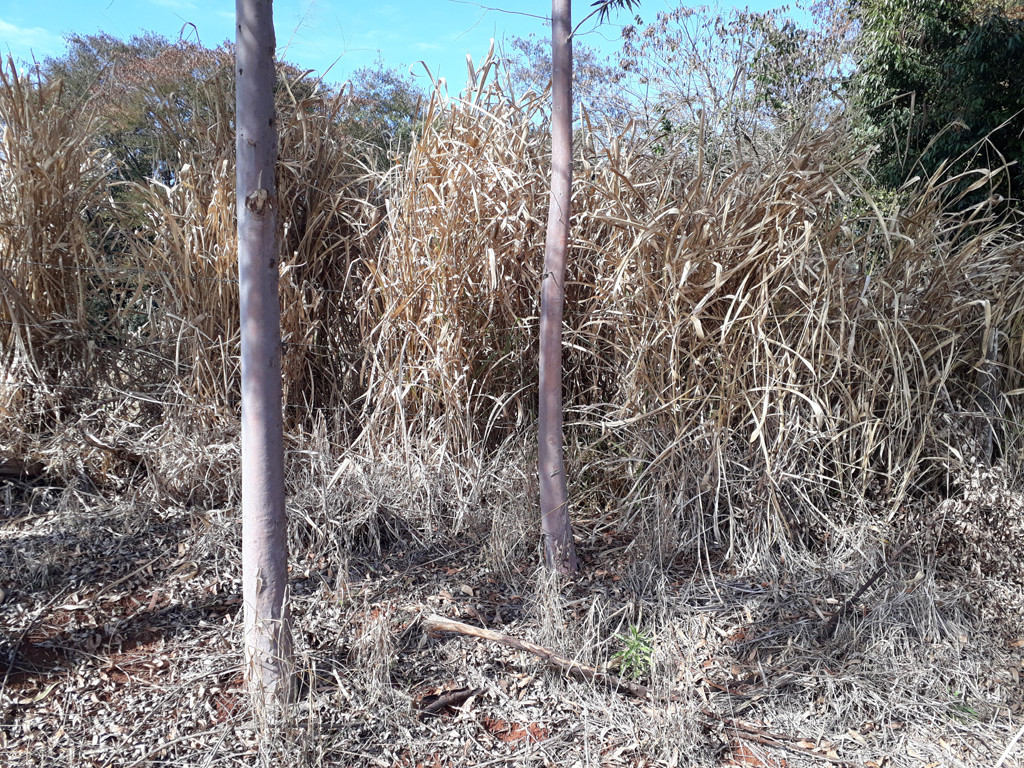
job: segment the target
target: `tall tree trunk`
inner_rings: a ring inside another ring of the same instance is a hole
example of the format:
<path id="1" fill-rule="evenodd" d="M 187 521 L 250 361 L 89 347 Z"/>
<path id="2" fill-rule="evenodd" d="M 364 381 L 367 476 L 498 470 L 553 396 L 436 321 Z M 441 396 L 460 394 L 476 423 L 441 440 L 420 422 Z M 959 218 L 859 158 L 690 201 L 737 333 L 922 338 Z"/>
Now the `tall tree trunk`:
<path id="1" fill-rule="evenodd" d="M 279 245 L 277 240 L 275 169 L 278 149 L 273 91 L 275 83 L 275 41 L 272 0 L 236 0 L 236 180 L 240 292 L 242 405 L 242 546 L 246 676 L 250 691 L 266 700 L 286 701 L 292 694 L 290 620 L 287 602 L 287 530 L 284 495 L 280 312 L 278 292 Z"/>
<path id="2" fill-rule="evenodd" d="M 539 387 L 539 457 L 540 499 L 545 562 L 548 567 L 563 573 L 574 573 L 578 567 L 569 514 L 563 450 L 563 425 L 561 363 L 561 345 L 567 248 L 570 222 L 572 141 L 572 105 L 571 0 L 552 0 L 552 180 L 541 295 Z"/>

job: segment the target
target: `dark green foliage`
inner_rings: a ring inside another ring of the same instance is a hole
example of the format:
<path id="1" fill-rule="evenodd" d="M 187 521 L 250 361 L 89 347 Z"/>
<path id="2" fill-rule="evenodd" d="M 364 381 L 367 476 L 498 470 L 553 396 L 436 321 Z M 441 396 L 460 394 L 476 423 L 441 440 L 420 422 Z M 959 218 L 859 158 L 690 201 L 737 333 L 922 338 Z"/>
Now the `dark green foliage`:
<path id="1" fill-rule="evenodd" d="M 857 0 L 852 8 L 862 23 L 862 49 L 855 81 L 858 102 L 880 147 L 874 170 L 880 183 L 893 189 L 914 175 L 931 175 L 945 163 L 958 172 L 973 167 L 994 167 L 1021 159 L 1024 118 L 1024 21 L 1016 11 L 970 0 Z M 999 193 L 1018 196 L 1024 173 L 1019 166 L 1012 167 Z"/>

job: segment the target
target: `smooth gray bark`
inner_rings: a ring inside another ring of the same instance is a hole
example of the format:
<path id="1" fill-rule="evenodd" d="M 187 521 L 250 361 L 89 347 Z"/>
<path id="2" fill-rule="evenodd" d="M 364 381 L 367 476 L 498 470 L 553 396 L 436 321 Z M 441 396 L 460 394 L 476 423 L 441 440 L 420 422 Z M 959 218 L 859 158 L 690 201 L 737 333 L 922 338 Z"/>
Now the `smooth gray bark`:
<path id="1" fill-rule="evenodd" d="M 236 181 L 240 296 L 242 425 L 242 547 L 246 677 L 251 692 L 266 701 L 289 699 L 292 687 L 290 622 L 287 601 L 287 525 L 284 501 L 284 490 L 280 314 L 278 291 L 279 257 L 275 171 L 278 149 L 273 91 L 275 83 L 275 41 L 272 0 L 236 0 Z"/>
<path id="2" fill-rule="evenodd" d="M 539 485 L 545 565 L 562 573 L 574 573 L 578 568 L 569 513 L 563 449 L 562 358 L 561 350 L 566 264 L 571 208 L 572 162 L 572 99 L 571 0 L 552 0 L 552 180 L 541 294 L 539 388 Z"/>

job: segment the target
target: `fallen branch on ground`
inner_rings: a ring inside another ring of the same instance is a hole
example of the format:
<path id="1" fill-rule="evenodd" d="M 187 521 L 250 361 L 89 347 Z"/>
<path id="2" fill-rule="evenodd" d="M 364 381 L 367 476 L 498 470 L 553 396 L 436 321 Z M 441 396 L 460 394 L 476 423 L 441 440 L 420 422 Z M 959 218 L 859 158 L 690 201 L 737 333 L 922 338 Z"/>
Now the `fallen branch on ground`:
<path id="1" fill-rule="evenodd" d="M 527 652 L 539 657 L 552 666 L 560 669 L 573 676 L 596 682 L 638 698 L 649 699 L 649 690 L 646 686 L 625 680 L 617 676 L 567 658 L 536 644 L 494 631 L 476 627 L 460 622 L 434 615 L 423 618 L 423 628 L 430 633 L 451 632 L 484 639 Z"/>
<path id="2" fill-rule="evenodd" d="M 435 694 L 424 696 L 419 704 L 421 710 L 420 719 L 430 716 L 438 716 L 446 708 L 452 708 L 460 706 L 473 696 L 483 694 L 485 689 L 464 687 Z"/>
<path id="3" fill-rule="evenodd" d="M 539 645 L 491 630 L 481 628 L 435 615 L 429 615 L 422 618 L 422 626 L 429 634 L 455 633 L 487 640 L 532 654 L 542 659 L 551 666 L 560 669 L 573 676 L 600 683 L 614 690 L 621 691 L 640 699 L 651 700 L 650 689 L 641 684 L 625 680 L 615 675 L 569 659 Z M 797 738 L 774 733 L 762 728 L 721 716 L 706 708 L 701 708 L 701 714 L 729 729 L 733 737 L 799 754 L 810 756 L 837 765 L 852 765 L 847 761 L 786 741 L 798 741 Z M 678 693 L 671 693 L 669 699 L 675 701 L 682 699 Z"/>

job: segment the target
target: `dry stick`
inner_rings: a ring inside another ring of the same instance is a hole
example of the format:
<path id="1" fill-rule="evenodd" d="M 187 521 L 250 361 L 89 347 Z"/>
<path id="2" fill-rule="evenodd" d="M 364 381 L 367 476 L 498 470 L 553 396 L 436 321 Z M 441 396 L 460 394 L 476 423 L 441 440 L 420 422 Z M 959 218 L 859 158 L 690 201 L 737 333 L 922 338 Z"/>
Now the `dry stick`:
<path id="1" fill-rule="evenodd" d="M 832 614 L 822 631 L 822 637 L 831 638 L 837 629 L 840 618 L 851 610 L 860 597 L 875 585 L 888 568 L 891 563 L 909 547 L 909 540 L 892 555 L 884 560 L 882 564 L 862 586 Z"/>
<path id="2" fill-rule="evenodd" d="M 994 768 L 1001 768 L 1001 767 L 1009 756 L 1017 743 L 1024 735 L 1024 726 L 1023 724 L 1011 740 L 995 765 Z"/>
<path id="3" fill-rule="evenodd" d="M 809 749 L 781 742 L 777 737 L 751 731 L 735 730 L 733 735 L 756 743 L 795 753 L 809 756 L 835 765 L 850 766 L 855 764 L 848 761 Z"/>
<path id="4" fill-rule="evenodd" d="M 541 658 L 551 665 L 561 669 L 572 675 L 603 684 L 617 690 L 621 690 L 637 698 L 645 699 L 649 698 L 649 691 L 646 686 L 624 680 L 617 676 L 580 663 L 559 655 L 539 645 L 491 630 L 484 629 L 435 615 L 431 615 L 423 618 L 423 627 L 428 633 L 451 632 L 480 638 L 530 653 Z"/>
<path id="5" fill-rule="evenodd" d="M 484 693 L 484 689 L 480 688 L 461 688 L 453 690 L 446 691 L 433 697 L 427 697 L 433 699 L 422 705 L 421 719 L 429 715 L 438 716 L 445 707 L 453 707 L 460 706 L 471 697 L 477 695 Z"/>
<path id="6" fill-rule="evenodd" d="M 422 626 L 430 634 L 449 632 L 484 639 L 538 656 L 549 664 L 575 676 L 606 685 L 614 690 L 619 690 L 641 699 L 651 699 L 648 686 L 624 680 L 617 676 L 567 658 L 539 645 L 497 632 L 477 627 L 435 615 L 423 617 Z M 785 743 L 795 738 L 777 734 L 718 715 L 702 707 L 700 712 L 710 719 L 716 720 L 731 730 L 734 737 L 792 752 L 813 757 L 837 765 L 853 765 L 847 761 L 822 754 L 814 750 Z M 668 698 L 679 701 L 680 696 L 674 693 Z"/>
<path id="7" fill-rule="evenodd" d="M 794 737 L 769 731 L 761 727 L 717 714 L 707 708 L 701 707 L 700 712 L 709 718 L 717 720 L 734 731 L 733 736 L 776 748 L 814 757 L 832 764 L 848 766 L 853 764 L 846 760 L 828 755 L 808 748 L 786 743 L 804 741 L 802 737 Z"/>

